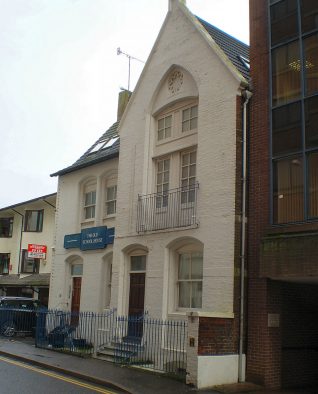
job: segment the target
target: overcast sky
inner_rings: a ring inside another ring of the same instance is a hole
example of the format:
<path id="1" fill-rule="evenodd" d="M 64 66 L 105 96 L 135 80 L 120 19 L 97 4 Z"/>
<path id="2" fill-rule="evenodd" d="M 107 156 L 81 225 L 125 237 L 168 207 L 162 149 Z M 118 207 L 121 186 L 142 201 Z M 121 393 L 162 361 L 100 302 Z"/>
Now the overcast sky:
<path id="1" fill-rule="evenodd" d="M 128 59 L 123 55 L 117 56 L 117 48 L 139 59 L 146 60 L 163 22 L 168 8 L 168 0 L 0 0 L 0 130 L 1 144 L 0 167 L 0 208 L 57 191 L 57 179 L 48 175 L 71 164 L 79 158 L 116 119 L 118 93 L 121 87 L 127 88 L 128 72 Z M 246 43 L 249 41 L 248 14 L 248 0 L 188 0 L 187 5 L 191 12 Z M 132 64 L 131 89 L 135 86 L 144 64 L 134 60 Z"/>

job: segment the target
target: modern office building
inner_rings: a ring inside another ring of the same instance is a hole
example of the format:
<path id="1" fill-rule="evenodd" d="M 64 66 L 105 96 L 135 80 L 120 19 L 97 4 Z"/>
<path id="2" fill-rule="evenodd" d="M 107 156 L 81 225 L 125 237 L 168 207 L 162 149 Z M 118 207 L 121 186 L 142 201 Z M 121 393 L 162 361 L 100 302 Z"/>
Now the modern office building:
<path id="1" fill-rule="evenodd" d="M 250 115 L 251 120 L 249 174 L 249 302 L 247 379 L 273 388 L 311 385 L 318 387 L 318 346 L 317 323 L 318 301 L 318 103 L 318 2 L 311 0 L 250 0 L 250 58 L 253 93 Z"/>

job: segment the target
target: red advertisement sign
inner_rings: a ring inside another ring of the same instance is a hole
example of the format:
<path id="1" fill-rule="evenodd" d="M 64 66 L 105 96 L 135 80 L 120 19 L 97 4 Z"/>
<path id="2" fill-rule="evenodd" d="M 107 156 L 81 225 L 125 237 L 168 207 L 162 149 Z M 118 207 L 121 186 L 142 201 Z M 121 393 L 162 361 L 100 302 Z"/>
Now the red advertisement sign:
<path id="1" fill-rule="evenodd" d="M 46 245 L 28 244 L 28 257 L 32 258 L 36 258 L 45 259 L 47 251 L 47 247 Z"/>

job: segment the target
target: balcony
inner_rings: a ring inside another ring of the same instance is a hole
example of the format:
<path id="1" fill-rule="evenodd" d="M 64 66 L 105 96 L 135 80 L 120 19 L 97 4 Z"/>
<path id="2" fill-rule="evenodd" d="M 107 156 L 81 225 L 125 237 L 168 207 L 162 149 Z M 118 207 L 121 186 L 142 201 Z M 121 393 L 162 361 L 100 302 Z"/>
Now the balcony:
<path id="1" fill-rule="evenodd" d="M 199 187 L 199 183 L 196 183 L 187 187 L 183 187 L 169 190 L 161 194 L 156 193 L 147 195 L 138 195 L 137 218 L 137 232 L 141 233 L 149 231 L 155 231 L 173 228 L 196 226 L 198 225 L 197 212 L 197 195 Z"/>

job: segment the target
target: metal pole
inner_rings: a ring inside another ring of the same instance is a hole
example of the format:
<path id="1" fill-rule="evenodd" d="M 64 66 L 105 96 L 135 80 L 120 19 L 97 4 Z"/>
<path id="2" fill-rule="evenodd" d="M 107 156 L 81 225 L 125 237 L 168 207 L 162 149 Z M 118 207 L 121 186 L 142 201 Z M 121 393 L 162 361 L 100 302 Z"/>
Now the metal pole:
<path id="1" fill-rule="evenodd" d="M 243 125 L 242 148 L 242 202 L 241 225 L 241 256 L 240 279 L 240 322 L 239 345 L 239 367 L 238 374 L 239 382 L 244 382 L 243 363 L 243 352 L 244 330 L 244 313 L 245 293 L 244 289 L 245 281 L 245 259 L 246 227 L 246 197 L 247 175 L 247 109 L 247 105 L 252 95 L 251 91 L 245 90 L 242 95 L 245 100 L 243 106 Z"/>

